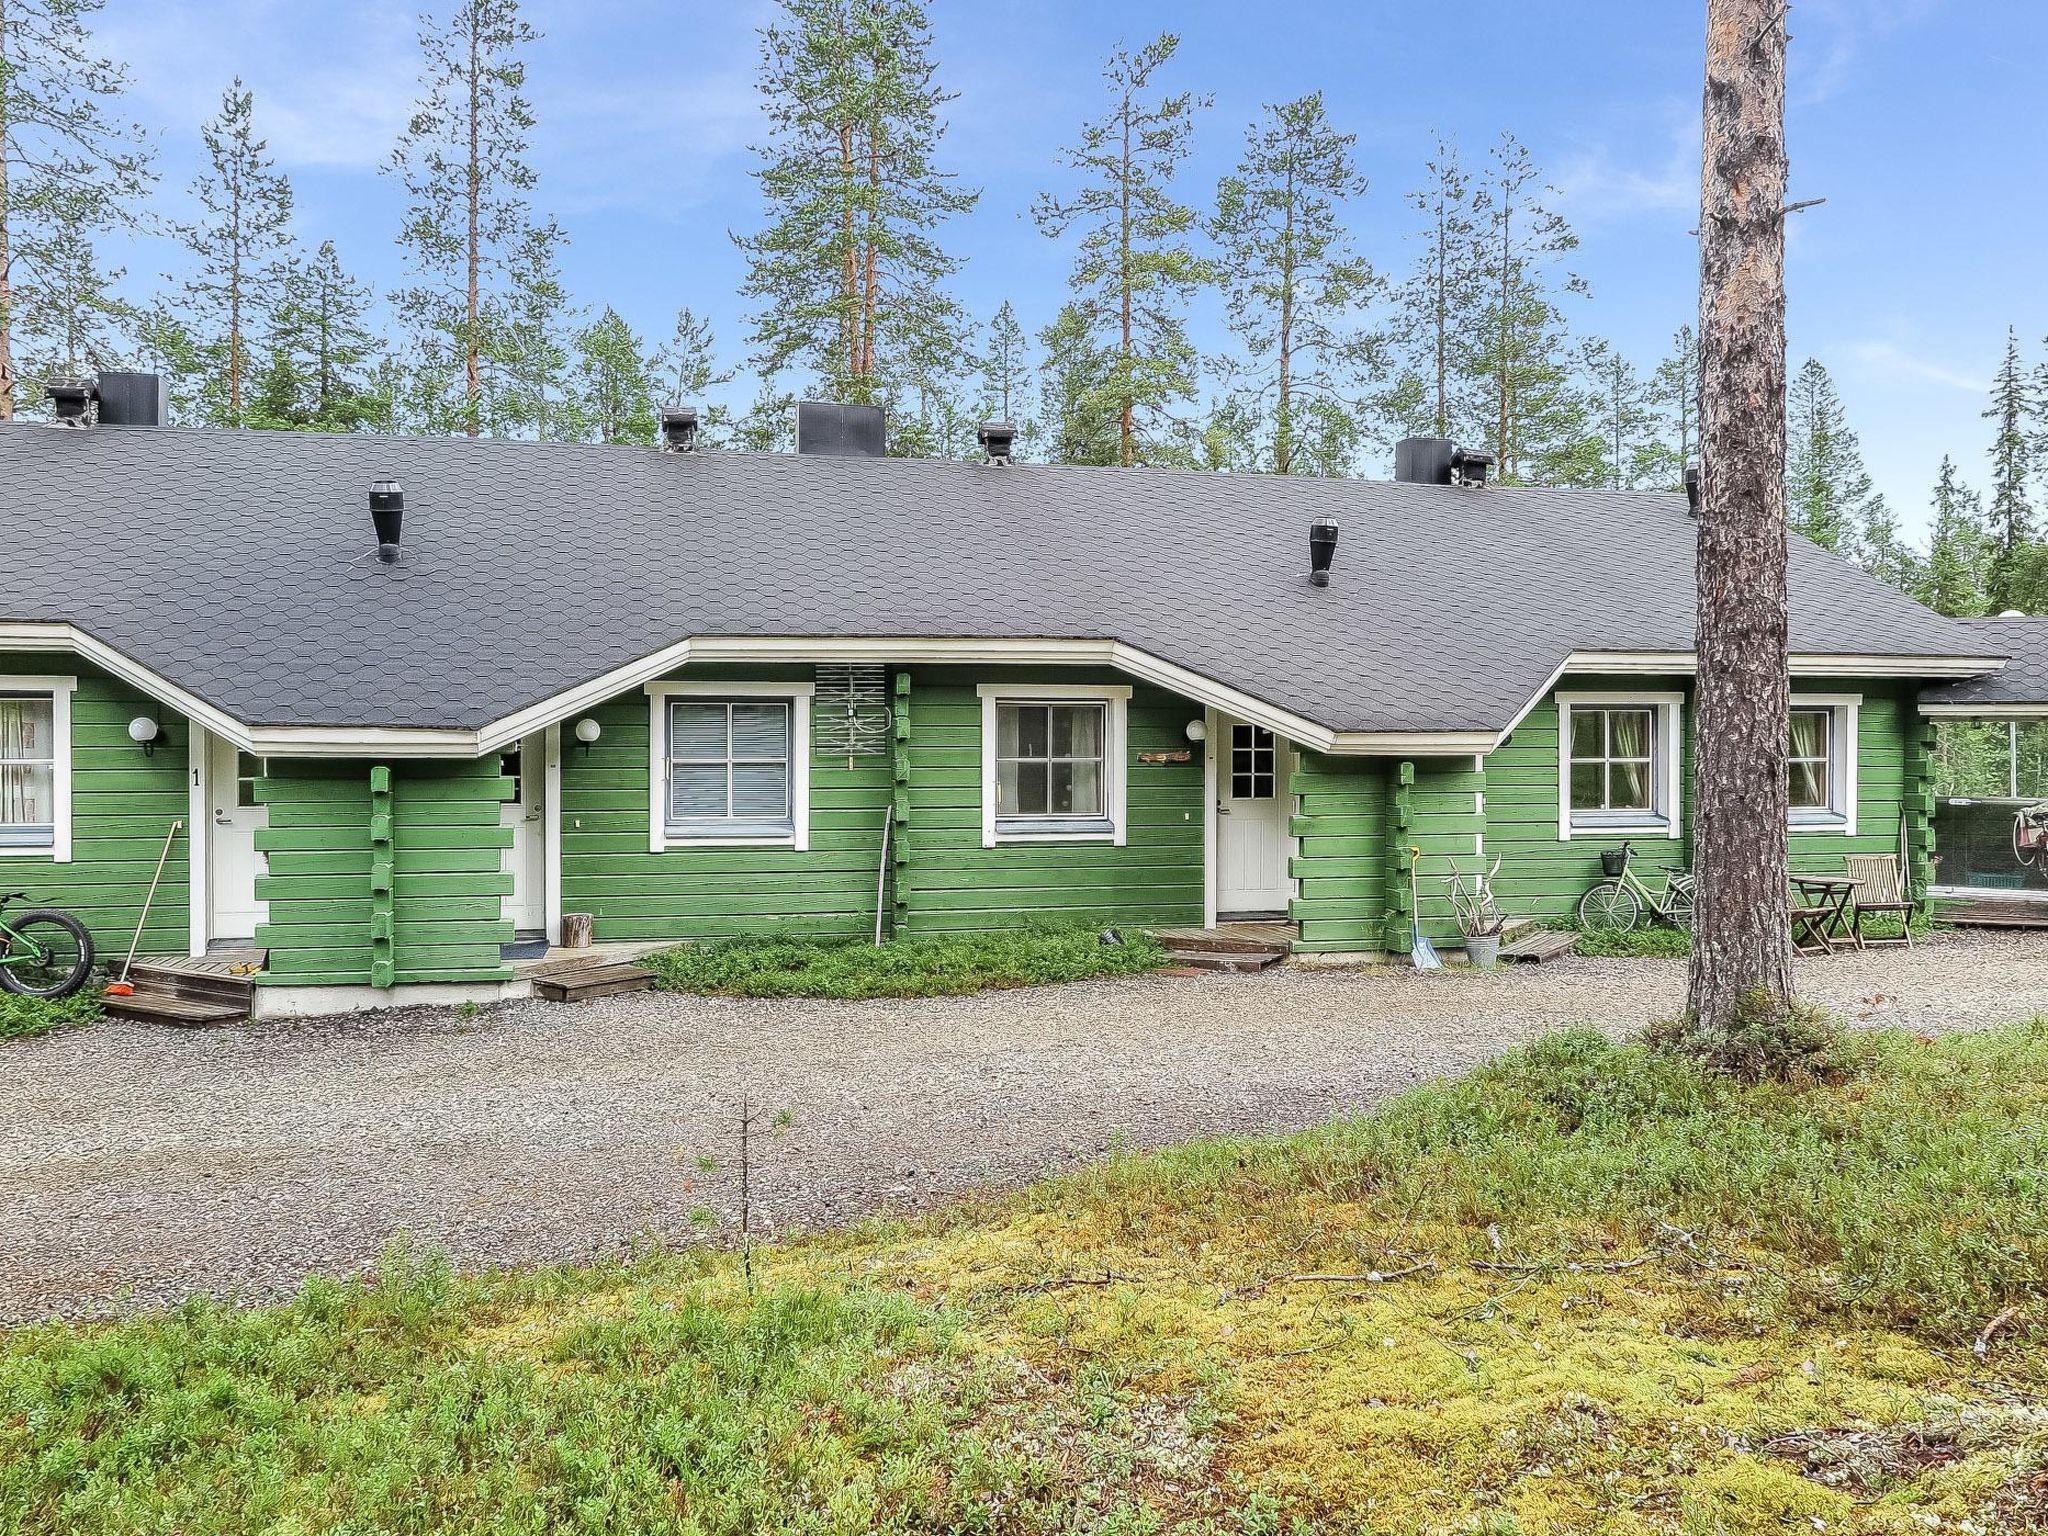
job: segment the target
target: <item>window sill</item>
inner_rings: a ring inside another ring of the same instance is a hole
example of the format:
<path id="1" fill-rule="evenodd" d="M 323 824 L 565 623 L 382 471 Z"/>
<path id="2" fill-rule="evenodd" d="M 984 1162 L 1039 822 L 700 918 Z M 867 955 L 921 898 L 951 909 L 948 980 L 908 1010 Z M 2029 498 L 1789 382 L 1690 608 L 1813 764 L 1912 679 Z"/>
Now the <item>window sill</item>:
<path id="1" fill-rule="evenodd" d="M 1067 842 L 1118 843 L 1120 838 L 1117 828 L 1104 823 L 1085 824 L 1067 828 L 1042 823 L 1014 825 L 998 823 L 994 829 L 990 846 L 1010 843 Z"/>
<path id="2" fill-rule="evenodd" d="M 661 838 L 661 849 L 692 848 L 756 848 L 767 847 L 800 848 L 799 841 L 794 831 L 767 831 L 763 830 L 737 831 L 729 833 L 672 830 L 664 832 Z"/>
<path id="3" fill-rule="evenodd" d="M 1845 835 L 1853 833 L 1853 826 L 1847 818 L 1839 815 L 1819 814 L 1800 815 L 1796 814 L 1788 819 L 1788 832 L 1794 835 L 1813 834 Z"/>
<path id="4" fill-rule="evenodd" d="M 1578 841 L 1634 835 L 1674 839 L 1680 836 L 1677 824 L 1664 818 L 1646 818 L 1644 819 L 1605 821 L 1594 823 L 1571 822 L 1563 834 L 1560 841 Z"/>
<path id="5" fill-rule="evenodd" d="M 0 861 L 14 858 L 58 861 L 57 849 L 52 843 L 29 844 L 14 844 L 0 843 Z"/>

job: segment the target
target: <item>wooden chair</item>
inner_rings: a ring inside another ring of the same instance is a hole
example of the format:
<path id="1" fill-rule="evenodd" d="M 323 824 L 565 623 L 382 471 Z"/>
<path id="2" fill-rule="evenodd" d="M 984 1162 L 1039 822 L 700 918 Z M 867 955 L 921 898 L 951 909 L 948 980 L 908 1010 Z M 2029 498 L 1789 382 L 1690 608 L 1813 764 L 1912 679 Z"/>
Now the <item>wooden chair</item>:
<path id="1" fill-rule="evenodd" d="M 1854 929 L 1859 942 L 1869 945 L 1903 944 L 1910 949 L 1912 945 L 1910 926 L 1915 904 L 1906 897 L 1898 855 L 1888 854 L 1852 854 L 1845 857 L 1848 875 L 1859 882 L 1854 895 Z M 1863 917 L 1873 913 L 1900 916 L 1902 933 L 1896 938 L 1865 938 L 1862 931 Z"/>

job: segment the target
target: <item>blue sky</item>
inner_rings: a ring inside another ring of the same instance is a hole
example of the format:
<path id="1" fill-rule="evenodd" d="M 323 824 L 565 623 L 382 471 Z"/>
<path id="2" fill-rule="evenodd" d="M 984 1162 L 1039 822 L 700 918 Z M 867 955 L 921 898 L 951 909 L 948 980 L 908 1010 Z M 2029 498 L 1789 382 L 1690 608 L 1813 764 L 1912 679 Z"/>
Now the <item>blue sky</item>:
<path id="1" fill-rule="evenodd" d="M 1136 45 L 1170 26 L 1184 39 L 1167 83 L 1212 93 L 1182 190 L 1205 202 L 1262 104 L 1321 88 L 1373 185 L 1357 214 L 1361 246 L 1384 269 L 1405 266 L 1409 220 L 1402 199 L 1438 131 L 1475 159 L 1503 128 L 1515 131 L 1544 165 L 1583 241 L 1575 263 L 1593 291 L 1568 307 L 1575 329 L 1607 336 L 1647 367 L 1694 309 L 1701 0 L 1262 0 L 1046 0 L 1006 6 L 932 0 L 942 78 L 957 92 L 947 158 L 984 199 L 950 238 L 967 263 L 958 292 L 977 315 L 1009 297 L 1034 330 L 1058 304 L 1068 257 L 1029 223 L 1031 195 L 1059 179 L 1055 152 L 1101 104 L 1100 58 L 1119 37 Z M 1794 196 L 1829 199 L 1795 218 L 1789 270 L 1792 361 L 1815 354 L 1834 372 L 1880 487 L 1916 532 L 1943 451 L 1980 481 L 1986 435 L 1978 414 L 2009 323 L 2035 357 L 2048 330 L 2041 57 L 2048 52 L 2048 7 L 2026 0 L 1803 0 L 1795 7 L 1790 126 Z M 759 222 L 748 144 L 758 136 L 755 29 L 773 9 L 761 0 L 528 0 L 527 16 L 547 35 L 529 54 L 541 202 L 570 234 L 564 270 L 579 302 L 614 305 L 646 335 L 660 335 L 683 303 L 713 317 L 724 351 L 742 351 L 741 258 L 726 236 Z M 195 169 L 198 127 L 236 72 L 256 91 L 258 124 L 298 191 L 300 236 L 336 239 L 347 264 L 382 287 L 398 280 L 398 188 L 378 171 L 410 107 L 417 75 L 415 5 L 387 0 L 108 0 L 100 38 L 133 71 L 133 113 L 157 130 L 167 206 L 179 203 Z M 176 267 L 175 252 L 151 242 L 121 253 L 136 277 Z M 1198 340 L 1221 345 L 1216 306 L 1196 313 Z"/>

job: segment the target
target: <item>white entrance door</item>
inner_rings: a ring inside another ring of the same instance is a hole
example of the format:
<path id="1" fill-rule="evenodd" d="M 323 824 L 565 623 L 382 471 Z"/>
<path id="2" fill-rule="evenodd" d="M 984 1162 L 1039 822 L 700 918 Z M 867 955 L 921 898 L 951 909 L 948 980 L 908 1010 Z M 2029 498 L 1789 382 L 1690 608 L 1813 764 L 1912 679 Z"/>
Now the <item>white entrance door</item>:
<path id="1" fill-rule="evenodd" d="M 544 931 L 546 926 L 544 844 L 545 738 L 539 734 L 523 739 L 518 750 L 502 756 L 503 773 L 517 782 L 515 797 L 502 806 L 501 823 L 513 829 L 513 841 L 504 865 L 513 877 L 513 891 L 502 909 L 521 933 Z"/>
<path id="2" fill-rule="evenodd" d="M 1217 908 L 1219 915 L 1285 912 L 1288 902 L 1285 755 L 1282 745 L 1265 728 L 1225 718 L 1220 723 L 1217 769 Z"/>
<path id="3" fill-rule="evenodd" d="M 255 831 L 267 826 L 268 810 L 255 801 L 256 782 L 261 773 L 261 760 L 216 737 L 210 743 L 209 790 L 211 805 L 209 886 L 211 905 L 210 939 L 217 940 L 251 940 L 257 925 L 267 919 L 267 904 L 255 898 L 255 883 L 263 862 L 255 847 Z"/>

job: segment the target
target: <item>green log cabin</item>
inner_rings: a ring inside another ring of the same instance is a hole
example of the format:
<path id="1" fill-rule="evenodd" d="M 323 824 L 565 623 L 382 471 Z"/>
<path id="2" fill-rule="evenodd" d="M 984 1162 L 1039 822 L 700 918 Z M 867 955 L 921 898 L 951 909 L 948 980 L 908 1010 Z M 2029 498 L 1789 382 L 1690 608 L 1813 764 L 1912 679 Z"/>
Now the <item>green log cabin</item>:
<path id="1" fill-rule="evenodd" d="M 794 455 L 702 450 L 689 411 L 666 412 L 658 448 L 166 429 L 149 376 L 104 376 L 64 422 L 0 425 L 0 888 L 83 916 L 106 956 L 253 953 L 255 1011 L 287 1014 L 520 994 L 519 956 L 560 939 L 565 914 L 587 915 L 598 945 L 678 943 L 737 935 L 912 936 L 1041 922 L 1188 928 L 1250 915 L 1289 922 L 1297 953 L 1340 959 L 1406 949 L 1412 860 L 1421 859 L 1423 931 L 1457 942 L 1439 874 L 1500 859 L 1496 888 L 1513 914 L 1565 918 L 1623 838 L 1656 862 L 1688 863 L 1695 528 L 1685 495 L 1488 485 L 1482 461 L 1429 438 L 1403 443 L 1391 483 L 1017 464 L 997 425 L 974 463 L 886 457 L 878 411 L 804 405 Z M 1791 847 L 1795 866 L 1837 870 L 1848 852 L 1901 853 L 1919 899 L 1936 890 L 1934 729 L 1944 715 L 2048 714 L 2048 651 L 2023 622 L 1978 627 L 1940 617 L 1798 537 L 1791 538 Z"/>

